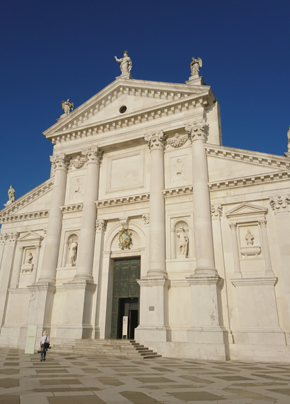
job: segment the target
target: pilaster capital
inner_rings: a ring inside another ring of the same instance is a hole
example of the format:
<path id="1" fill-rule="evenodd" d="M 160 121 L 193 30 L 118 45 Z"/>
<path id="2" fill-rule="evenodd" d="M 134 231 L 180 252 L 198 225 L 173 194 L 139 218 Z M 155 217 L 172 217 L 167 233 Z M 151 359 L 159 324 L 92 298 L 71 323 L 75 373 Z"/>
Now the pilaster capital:
<path id="1" fill-rule="evenodd" d="M 277 195 L 279 196 L 272 197 L 269 201 L 270 205 L 274 211 L 286 211 L 290 204 L 290 195 L 283 196 Z"/>
<path id="2" fill-rule="evenodd" d="M 143 221 L 144 219 L 144 224 L 147 225 L 151 224 L 150 223 L 150 214 L 148 213 L 146 213 L 142 215 Z"/>
<path id="3" fill-rule="evenodd" d="M 265 219 L 261 219 L 263 220 L 259 220 L 258 223 L 260 227 L 266 227 L 267 223 L 267 220 Z"/>
<path id="4" fill-rule="evenodd" d="M 88 164 L 92 163 L 100 165 L 103 156 L 103 152 L 99 147 L 95 146 L 96 147 L 91 147 L 82 151 L 82 154 L 86 157 L 87 161 Z"/>
<path id="5" fill-rule="evenodd" d="M 229 226 L 232 231 L 235 231 L 237 226 L 237 223 L 230 223 Z"/>
<path id="6" fill-rule="evenodd" d="M 107 221 L 103 219 L 98 219 L 96 222 L 96 232 L 99 232 L 106 231 L 107 223 Z"/>
<path id="7" fill-rule="evenodd" d="M 188 132 L 189 138 L 191 141 L 192 142 L 196 140 L 201 140 L 205 143 L 207 141 L 209 129 L 209 125 L 204 123 L 205 122 L 197 122 L 190 125 L 185 126 L 185 131 Z"/>
<path id="8" fill-rule="evenodd" d="M 223 211 L 223 207 L 220 205 L 211 205 L 211 214 L 212 218 L 220 218 L 222 215 Z"/>
<path id="9" fill-rule="evenodd" d="M 154 134 L 146 135 L 145 134 L 144 138 L 147 143 L 148 141 L 148 144 L 150 151 L 156 150 L 160 150 L 164 151 L 164 149 L 166 145 L 166 140 L 167 136 L 165 135 L 163 131 L 160 131 Z"/>
<path id="10" fill-rule="evenodd" d="M 69 160 L 67 156 L 65 154 L 61 153 L 50 157 L 50 160 L 54 167 L 54 169 L 55 171 L 60 170 L 67 170 L 69 164 Z"/>

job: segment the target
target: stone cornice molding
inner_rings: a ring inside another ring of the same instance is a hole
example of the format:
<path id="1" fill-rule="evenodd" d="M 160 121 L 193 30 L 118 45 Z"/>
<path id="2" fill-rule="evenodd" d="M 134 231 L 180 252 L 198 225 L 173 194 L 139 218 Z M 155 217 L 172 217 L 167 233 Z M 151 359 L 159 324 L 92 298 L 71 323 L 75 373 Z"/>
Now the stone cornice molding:
<path id="1" fill-rule="evenodd" d="M 7 207 L 0 212 L 0 218 L 4 217 L 9 216 L 16 211 L 17 211 L 30 203 L 35 200 L 39 197 L 45 194 L 50 191 L 53 187 L 54 181 L 54 177 L 53 177 L 48 180 L 37 187 L 17 200 Z"/>
<path id="2" fill-rule="evenodd" d="M 63 214 L 64 213 L 71 213 L 78 212 L 83 210 L 83 203 L 74 203 L 76 204 L 71 204 L 63 206 L 60 208 Z"/>
<path id="3" fill-rule="evenodd" d="M 61 153 L 57 154 L 56 154 L 50 157 L 50 160 L 53 165 L 54 169 L 54 171 L 61 170 L 67 170 L 69 165 L 69 159 L 65 154 Z"/>
<path id="4" fill-rule="evenodd" d="M 260 175 L 256 175 L 240 177 L 224 180 L 212 182 L 209 183 L 209 187 L 210 191 L 216 191 L 229 188 L 237 188 L 247 186 L 257 185 L 261 184 L 268 183 L 275 181 L 282 181 L 289 180 L 290 176 L 290 171 L 279 171 L 281 172 L 265 173 Z"/>
<path id="5" fill-rule="evenodd" d="M 103 200 L 100 200 L 96 202 L 96 206 L 99 208 L 114 206 L 120 205 L 137 203 L 149 201 L 150 197 L 150 193 L 145 193 L 143 194 L 135 195 L 124 197 L 115 198 Z"/>
<path id="6" fill-rule="evenodd" d="M 100 164 L 102 160 L 103 155 L 103 151 L 101 150 L 96 146 L 92 147 L 89 147 L 89 148 L 82 151 L 82 154 L 86 157 L 87 163 L 87 164 L 94 163 Z"/>
<path id="7" fill-rule="evenodd" d="M 289 159 L 281 156 L 270 155 L 262 153 L 256 152 L 252 153 L 238 149 L 229 148 L 217 146 L 209 146 L 208 143 L 205 147 L 208 156 L 212 156 L 220 158 L 238 161 L 252 164 L 265 166 L 269 167 L 270 166 L 279 168 L 283 170 L 290 169 L 290 164 Z"/>
<path id="8" fill-rule="evenodd" d="M 196 100 L 196 96 L 195 96 L 177 101 L 145 109 L 121 116 L 113 117 L 109 119 L 89 124 L 86 126 L 69 125 L 64 127 L 61 132 L 57 132 L 48 137 L 53 144 L 57 144 L 70 141 L 72 140 L 84 138 L 99 134 L 116 131 L 116 130 L 133 126 L 143 123 L 154 121 L 186 111 L 193 111 L 201 106 L 206 107 L 210 102 L 208 97 L 204 96 Z"/>
<path id="9" fill-rule="evenodd" d="M 2 217 L 0 217 L 0 224 L 15 222 L 22 221 L 37 219 L 37 220 L 45 218 L 48 218 L 49 214 L 49 210 L 43 210 L 39 211 L 29 212 L 16 214 Z"/>
<path id="10" fill-rule="evenodd" d="M 169 197 L 174 196 L 188 194 L 192 194 L 193 188 L 192 186 L 185 186 L 183 187 L 174 188 L 163 190 L 162 192 L 165 197 Z"/>
<path id="11" fill-rule="evenodd" d="M 226 212 L 226 217 L 231 220 L 234 221 L 242 217 L 252 217 L 250 218 L 256 217 L 265 218 L 268 212 L 268 209 L 263 206 L 261 206 L 248 202 L 242 202 L 244 203 L 240 203 L 232 209 Z"/>
<path id="12" fill-rule="evenodd" d="M 231 282 L 235 287 L 240 286 L 275 286 L 278 280 L 278 278 L 276 277 L 261 277 L 257 278 L 243 278 L 231 279 Z"/>
<path id="13" fill-rule="evenodd" d="M 204 123 L 205 122 L 197 122 L 190 125 L 186 125 L 185 127 L 185 131 L 188 132 L 188 135 L 191 141 L 191 142 L 202 139 L 201 140 L 205 143 L 207 141 L 209 133 L 209 125 Z"/>
<path id="14" fill-rule="evenodd" d="M 148 144 L 150 151 L 156 150 L 160 150 L 164 151 L 166 144 L 166 140 L 167 136 L 165 135 L 163 131 L 159 131 L 159 132 L 152 134 L 145 135 L 144 138 L 145 140 Z"/>
<path id="15" fill-rule="evenodd" d="M 289 194 L 285 196 L 278 195 L 274 197 L 271 197 L 269 201 L 271 207 L 274 211 L 279 212 L 288 210 L 290 206 L 290 194 Z"/>

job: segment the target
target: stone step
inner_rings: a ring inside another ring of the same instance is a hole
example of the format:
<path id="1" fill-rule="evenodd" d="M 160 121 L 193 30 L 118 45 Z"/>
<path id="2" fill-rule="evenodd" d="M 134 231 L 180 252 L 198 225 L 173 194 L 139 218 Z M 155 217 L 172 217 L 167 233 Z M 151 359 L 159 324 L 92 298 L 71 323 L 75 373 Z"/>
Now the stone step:
<path id="1" fill-rule="evenodd" d="M 133 358 L 148 359 L 159 357 L 162 357 L 150 349 L 141 344 L 140 344 L 133 340 L 82 340 L 75 340 L 60 344 L 53 345 L 52 348 L 54 352 L 73 354 L 92 355 L 97 354 L 107 356 L 129 357 Z"/>

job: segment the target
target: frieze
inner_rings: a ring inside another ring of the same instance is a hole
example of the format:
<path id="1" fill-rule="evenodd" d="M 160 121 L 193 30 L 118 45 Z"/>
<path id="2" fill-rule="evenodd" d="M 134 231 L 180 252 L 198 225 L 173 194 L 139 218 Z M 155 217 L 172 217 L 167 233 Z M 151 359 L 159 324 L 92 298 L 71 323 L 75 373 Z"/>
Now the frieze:
<path id="1" fill-rule="evenodd" d="M 184 135 L 180 135 L 179 133 L 175 133 L 174 137 L 168 138 L 167 140 L 167 144 L 173 148 L 179 148 L 183 146 L 189 139 L 188 134 Z"/>
<path id="2" fill-rule="evenodd" d="M 76 204 L 72 204 L 63 206 L 60 208 L 63 213 L 71 213 L 84 210 L 83 209 L 83 203 L 74 203 Z"/>
<path id="3" fill-rule="evenodd" d="M 70 169 L 74 167 L 75 169 L 79 169 L 83 167 L 87 160 L 86 157 L 82 157 L 79 155 L 78 154 L 75 158 L 71 158 L 70 161 L 69 167 Z"/>
<path id="4" fill-rule="evenodd" d="M 188 186 L 184 187 L 182 187 L 167 189 L 162 191 L 163 195 L 166 197 L 181 195 L 186 194 L 192 194 L 193 188 L 194 187 Z"/>

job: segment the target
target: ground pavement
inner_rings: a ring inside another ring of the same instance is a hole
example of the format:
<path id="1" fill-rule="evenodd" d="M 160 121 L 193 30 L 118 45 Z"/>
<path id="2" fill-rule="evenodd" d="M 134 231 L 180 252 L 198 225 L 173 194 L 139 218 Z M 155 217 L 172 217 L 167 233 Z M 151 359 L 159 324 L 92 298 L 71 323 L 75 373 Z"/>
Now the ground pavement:
<path id="1" fill-rule="evenodd" d="M 209 403 L 227 404 L 231 403 L 244 404 L 250 403 L 261 404 L 290 404 L 290 364 L 241 362 L 205 361 L 182 359 L 161 358 L 148 360 L 124 359 L 113 357 L 96 355 L 88 357 L 82 355 L 60 354 L 49 351 L 45 362 L 40 362 L 40 355 L 25 355 L 22 351 L 10 349 L 0 349 L 0 404 L 142 404 L 165 403 L 163 404 Z"/>

